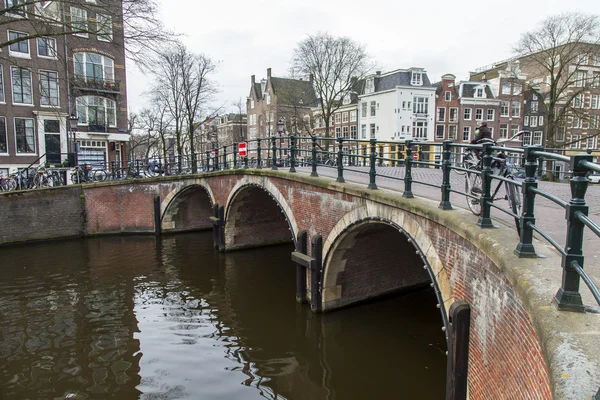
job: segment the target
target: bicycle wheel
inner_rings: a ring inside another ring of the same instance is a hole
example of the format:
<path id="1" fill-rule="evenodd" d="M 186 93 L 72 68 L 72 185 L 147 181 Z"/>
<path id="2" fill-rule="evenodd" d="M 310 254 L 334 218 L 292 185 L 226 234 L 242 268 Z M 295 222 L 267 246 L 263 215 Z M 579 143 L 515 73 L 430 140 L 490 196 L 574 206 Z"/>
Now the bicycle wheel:
<path id="1" fill-rule="evenodd" d="M 78 171 L 71 173 L 71 182 L 74 184 L 80 184 L 85 182 L 85 177 L 83 171 L 76 170 Z"/>
<path id="2" fill-rule="evenodd" d="M 49 187 L 50 185 L 47 176 L 42 174 L 37 174 L 33 179 L 33 184 L 35 188 L 42 188 Z"/>
<path id="3" fill-rule="evenodd" d="M 101 169 L 94 171 L 93 178 L 94 181 L 97 181 L 102 182 L 106 180 L 108 175 L 106 171 Z"/>
<path id="4" fill-rule="evenodd" d="M 505 182 L 505 187 L 510 210 L 515 214 L 521 217 L 522 206 L 521 197 L 519 189 L 517 185 Z M 520 237 L 520 219 L 515 217 L 515 223 L 517 231 Z M 506 177 L 510 179 L 515 179 L 511 175 Z"/>
<path id="5" fill-rule="evenodd" d="M 480 175 L 476 171 L 472 172 L 466 172 L 465 179 L 465 192 L 478 197 L 477 199 L 467 196 L 466 198 L 468 207 L 471 211 L 476 216 L 480 215 L 482 210 L 481 205 L 480 197 L 482 192 L 482 183 Z"/>

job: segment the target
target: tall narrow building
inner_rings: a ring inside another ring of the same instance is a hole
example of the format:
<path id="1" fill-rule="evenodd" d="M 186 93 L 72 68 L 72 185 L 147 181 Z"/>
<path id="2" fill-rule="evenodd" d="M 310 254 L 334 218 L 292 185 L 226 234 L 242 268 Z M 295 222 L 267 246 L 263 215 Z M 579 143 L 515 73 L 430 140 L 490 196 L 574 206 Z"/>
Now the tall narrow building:
<path id="1" fill-rule="evenodd" d="M 126 159 L 126 145 L 129 140 L 127 117 L 126 79 L 122 2 L 100 2 L 81 0 L 80 5 L 71 1 L 70 8 L 60 1 L 28 2 L 4 1 L 5 12 L 0 18 L 5 29 L 0 31 L 3 58 L 0 62 L 0 172 L 5 174 L 12 168 L 19 168 L 46 163 L 57 165 L 92 163 L 97 165 L 114 162 L 119 164 Z"/>

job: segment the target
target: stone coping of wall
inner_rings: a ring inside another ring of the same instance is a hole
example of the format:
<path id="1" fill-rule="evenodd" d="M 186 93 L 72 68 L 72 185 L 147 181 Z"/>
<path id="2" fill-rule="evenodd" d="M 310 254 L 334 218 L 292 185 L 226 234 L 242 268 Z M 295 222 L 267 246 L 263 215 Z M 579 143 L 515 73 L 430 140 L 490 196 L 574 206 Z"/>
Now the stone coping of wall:
<path id="1" fill-rule="evenodd" d="M 227 175 L 257 175 L 299 182 L 363 198 L 408 211 L 447 227 L 479 248 L 504 274 L 522 301 L 524 308 L 530 316 L 539 339 L 549 371 L 554 399 L 590 399 L 598 392 L 600 384 L 600 314 L 559 311 L 552 301 L 562 281 L 561 256 L 551 247 L 539 241 L 534 242 L 536 250 L 547 257 L 532 259 L 519 259 L 513 252 L 517 244 L 516 232 L 512 229 L 480 229 L 475 226 L 476 218 L 468 211 L 461 209 L 445 211 L 438 208 L 439 202 L 424 198 L 405 199 L 397 192 L 386 190 L 371 190 L 362 185 L 351 183 L 338 183 L 330 178 L 311 177 L 308 173 L 292 174 L 284 170 L 256 169 L 239 169 L 212 172 L 196 175 L 187 175 L 85 184 L 84 188 L 99 186 L 153 183 Z M 593 304 L 584 283 L 582 282 L 582 293 L 587 304 Z M 25 192 L 8 192 L 0 195 L 14 196 Z M 61 190 L 72 186 L 52 188 L 47 190 Z"/>

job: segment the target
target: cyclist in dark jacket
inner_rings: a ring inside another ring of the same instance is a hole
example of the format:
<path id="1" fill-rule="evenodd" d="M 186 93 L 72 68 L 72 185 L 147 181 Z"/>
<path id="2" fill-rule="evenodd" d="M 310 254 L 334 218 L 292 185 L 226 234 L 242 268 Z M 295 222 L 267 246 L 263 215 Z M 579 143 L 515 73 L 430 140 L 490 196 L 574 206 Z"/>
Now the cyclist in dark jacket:
<path id="1" fill-rule="evenodd" d="M 492 140 L 492 133 L 487 127 L 487 122 L 483 121 L 485 122 L 481 122 L 481 124 L 478 130 L 478 134 L 471 140 L 470 144 L 478 144 L 486 140 L 484 139 L 491 140 Z"/>

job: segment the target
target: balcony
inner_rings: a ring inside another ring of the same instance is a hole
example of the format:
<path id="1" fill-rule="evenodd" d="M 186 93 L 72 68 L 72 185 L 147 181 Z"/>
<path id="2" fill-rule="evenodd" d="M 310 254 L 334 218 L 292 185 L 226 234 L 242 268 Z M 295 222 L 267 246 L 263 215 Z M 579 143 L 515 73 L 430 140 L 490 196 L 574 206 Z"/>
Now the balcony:
<path id="1" fill-rule="evenodd" d="M 92 78 L 77 76 L 73 76 L 71 79 L 71 83 L 74 89 L 92 91 L 102 93 L 120 94 L 120 81 L 101 79 Z"/>

